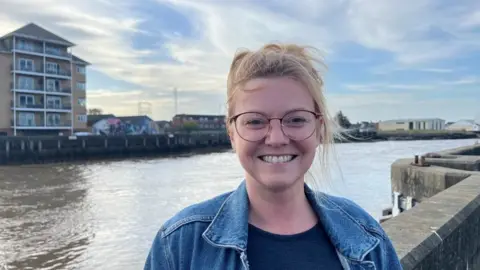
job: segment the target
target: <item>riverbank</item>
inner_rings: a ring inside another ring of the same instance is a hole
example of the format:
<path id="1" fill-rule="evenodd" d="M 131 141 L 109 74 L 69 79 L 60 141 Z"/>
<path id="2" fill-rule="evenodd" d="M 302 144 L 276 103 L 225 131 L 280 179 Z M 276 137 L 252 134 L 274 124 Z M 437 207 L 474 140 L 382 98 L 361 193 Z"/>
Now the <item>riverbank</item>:
<path id="1" fill-rule="evenodd" d="M 91 160 L 125 158 L 159 156 L 188 155 L 202 153 L 223 151 L 230 149 L 230 142 L 227 135 L 219 133 L 217 134 L 177 134 L 174 136 L 160 135 L 134 136 L 85 136 L 77 137 L 73 136 L 25 137 L 0 137 L 0 165 L 36 164 L 41 163 L 66 162 L 77 160 Z"/>
<path id="2" fill-rule="evenodd" d="M 155 157 L 189 155 L 203 153 L 209 153 L 230 150 L 231 148 L 229 137 L 225 132 L 193 133 L 179 133 L 167 135 L 150 135 L 112 136 L 70 136 L 6 137 L 0 137 L 0 165 L 14 164 L 29 164 L 63 162 L 78 160 L 119 159 L 137 157 Z M 376 142 L 392 140 L 444 140 L 477 138 L 477 134 L 471 133 L 431 132 L 418 132 L 412 133 L 390 132 L 388 133 L 374 133 L 370 134 L 360 133 L 354 133 L 344 134 L 342 139 L 337 138 L 335 143 L 368 142 Z"/>
<path id="3" fill-rule="evenodd" d="M 336 142 L 342 143 L 355 142 L 367 142 L 390 141 L 402 141 L 425 140 L 444 140 L 465 139 L 469 139 L 480 138 L 480 133 L 466 132 L 456 132 L 441 130 L 439 131 L 392 131 L 384 132 L 386 131 L 365 133 L 357 132 L 351 132 L 342 134 L 343 138 L 337 138 Z"/>

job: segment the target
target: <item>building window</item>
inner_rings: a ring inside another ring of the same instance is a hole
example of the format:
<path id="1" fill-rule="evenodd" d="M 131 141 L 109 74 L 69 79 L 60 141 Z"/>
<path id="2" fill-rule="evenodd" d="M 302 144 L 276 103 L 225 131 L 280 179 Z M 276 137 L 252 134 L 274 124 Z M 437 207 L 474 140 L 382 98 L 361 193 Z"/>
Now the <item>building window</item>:
<path id="1" fill-rule="evenodd" d="M 85 90 L 86 86 L 85 88 L 85 83 L 79 82 L 77 82 L 76 85 L 77 90 Z"/>
<path id="2" fill-rule="evenodd" d="M 56 126 L 60 125 L 60 114 L 47 114 L 47 125 L 52 126 Z"/>
<path id="3" fill-rule="evenodd" d="M 51 79 L 47 79 L 47 91 L 54 92 L 58 92 L 60 89 L 60 82 L 57 80 Z"/>
<path id="4" fill-rule="evenodd" d="M 77 118 L 78 122 L 85 123 L 87 122 L 87 116 L 85 115 L 77 115 Z"/>
<path id="5" fill-rule="evenodd" d="M 34 113 L 27 113 L 21 112 L 23 113 L 19 113 L 19 125 L 22 126 L 35 126 L 35 117 Z"/>
<path id="6" fill-rule="evenodd" d="M 47 73 L 49 73 L 58 74 L 59 66 L 57 63 L 49 62 L 47 62 L 46 65 L 46 69 Z"/>
<path id="7" fill-rule="evenodd" d="M 77 73 L 84 74 L 85 74 L 86 71 L 84 66 L 77 65 Z"/>
<path id="8" fill-rule="evenodd" d="M 19 79 L 19 84 L 18 84 L 20 89 L 31 90 L 35 89 L 34 88 L 34 79 L 30 77 L 26 77 L 20 76 Z"/>
<path id="9" fill-rule="evenodd" d="M 50 108 L 57 109 L 61 109 L 62 107 L 61 102 L 61 98 L 59 97 L 53 97 L 49 96 L 48 98 L 47 96 L 47 107 Z"/>
<path id="10" fill-rule="evenodd" d="M 34 61 L 31 59 L 26 59 L 22 58 L 18 60 L 20 61 L 19 62 L 20 70 L 27 71 L 33 71 Z"/>
<path id="11" fill-rule="evenodd" d="M 30 42 L 24 41 L 26 40 L 19 40 L 18 43 L 17 48 L 23 50 L 29 51 L 33 51 L 33 44 Z"/>
<path id="12" fill-rule="evenodd" d="M 86 103 L 86 102 L 85 98 L 78 98 L 78 105 L 81 105 L 79 106 L 85 107 Z"/>
<path id="13" fill-rule="evenodd" d="M 24 107 L 28 105 L 33 105 L 35 104 L 35 100 L 33 95 L 19 95 L 19 105 L 20 107 Z"/>

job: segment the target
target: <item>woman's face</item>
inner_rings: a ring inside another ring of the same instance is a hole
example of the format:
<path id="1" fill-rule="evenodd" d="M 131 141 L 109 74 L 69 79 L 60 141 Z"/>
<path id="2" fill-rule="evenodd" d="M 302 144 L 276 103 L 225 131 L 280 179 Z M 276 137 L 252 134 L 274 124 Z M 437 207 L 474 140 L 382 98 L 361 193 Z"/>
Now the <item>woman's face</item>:
<path id="1" fill-rule="evenodd" d="M 232 144 L 246 173 L 246 180 L 255 185 L 274 191 L 281 191 L 299 183 L 303 184 L 303 177 L 312 164 L 319 141 L 316 129 L 320 120 L 315 117 L 314 111 L 314 101 L 307 89 L 299 82 L 287 77 L 254 79 L 245 84 L 245 91 L 237 91 L 234 103 L 234 116 L 241 114 L 231 126 L 230 133 Z M 285 116 L 283 127 L 279 120 L 270 120 L 270 130 L 268 130 L 268 120 L 260 115 L 270 118 L 281 118 Z M 251 114 L 246 112 L 255 112 L 258 114 Z M 302 139 L 295 140 L 291 138 Z"/>

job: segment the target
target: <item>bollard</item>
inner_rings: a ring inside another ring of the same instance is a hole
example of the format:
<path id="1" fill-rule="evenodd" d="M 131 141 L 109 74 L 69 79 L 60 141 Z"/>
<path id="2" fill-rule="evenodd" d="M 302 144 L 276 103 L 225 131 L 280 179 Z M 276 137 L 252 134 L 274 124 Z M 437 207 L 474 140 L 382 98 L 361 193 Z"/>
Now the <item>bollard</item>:
<path id="1" fill-rule="evenodd" d="M 10 142 L 8 141 L 5 142 L 6 146 L 5 144 L 6 156 L 7 160 L 9 160 L 10 156 Z"/>
<path id="2" fill-rule="evenodd" d="M 420 161 L 420 166 L 425 166 L 426 164 L 425 160 L 425 156 L 421 156 Z"/>
<path id="3" fill-rule="evenodd" d="M 418 155 L 415 155 L 414 160 L 414 164 L 418 164 L 419 160 L 419 159 Z"/>

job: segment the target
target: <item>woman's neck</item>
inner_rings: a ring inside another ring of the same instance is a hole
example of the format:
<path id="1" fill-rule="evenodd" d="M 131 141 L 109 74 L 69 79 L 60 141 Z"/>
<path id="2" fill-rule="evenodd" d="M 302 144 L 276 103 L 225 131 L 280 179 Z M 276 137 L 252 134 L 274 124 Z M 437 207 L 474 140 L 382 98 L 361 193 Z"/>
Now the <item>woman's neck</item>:
<path id="1" fill-rule="evenodd" d="M 306 231 L 314 226 L 317 222 L 317 218 L 305 195 L 303 179 L 298 181 L 292 186 L 284 190 L 278 192 L 269 190 L 254 180 L 252 178 L 251 181 L 247 180 L 246 185 L 250 203 L 249 218 L 249 223 L 263 230 L 277 234 L 294 234 Z"/>

